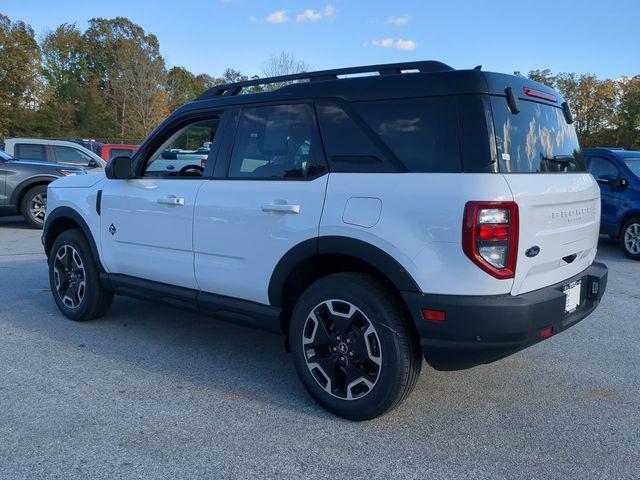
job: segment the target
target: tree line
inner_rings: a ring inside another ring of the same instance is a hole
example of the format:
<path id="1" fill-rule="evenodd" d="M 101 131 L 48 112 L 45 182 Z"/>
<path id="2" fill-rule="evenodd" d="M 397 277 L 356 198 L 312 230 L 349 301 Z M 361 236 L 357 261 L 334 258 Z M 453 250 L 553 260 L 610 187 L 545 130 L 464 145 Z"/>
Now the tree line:
<path id="1" fill-rule="evenodd" d="M 220 78 L 204 73 L 195 74 L 180 66 L 167 69 L 156 37 L 128 19 L 121 17 L 111 19 L 95 18 L 89 20 L 87 29 L 82 31 L 74 24 L 63 24 L 37 38 L 32 27 L 23 21 L 13 21 L 0 13 L 0 139 L 15 136 L 30 136 L 52 138 L 92 138 L 121 142 L 139 142 L 172 111 L 215 85 L 247 80 L 249 76 L 228 67 Z M 569 102 L 576 118 L 576 127 L 583 146 L 620 146 L 630 149 L 640 149 L 640 76 L 601 80 L 590 74 L 562 73 L 554 74 L 548 69 L 529 71 L 527 76 L 557 89 Z M 286 54 L 270 56 L 261 67 L 262 76 L 274 76 L 308 70 L 308 65 Z"/>

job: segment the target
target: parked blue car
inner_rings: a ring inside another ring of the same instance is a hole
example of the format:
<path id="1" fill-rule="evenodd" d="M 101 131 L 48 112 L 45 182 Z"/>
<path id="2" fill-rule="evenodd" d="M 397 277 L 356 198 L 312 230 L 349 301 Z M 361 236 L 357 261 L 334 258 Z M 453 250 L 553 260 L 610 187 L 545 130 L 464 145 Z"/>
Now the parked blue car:
<path id="1" fill-rule="evenodd" d="M 630 151 L 622 149 L 604 148 L 594 148 L 583 150 L 587 163 L 588 169 L 598 182 L 601 190 L 602 205 L 601 226 L 601 233 L 619 239 L 622 249 L 627 256 L 635 260 L 640 260 L 640 151 Z"/>

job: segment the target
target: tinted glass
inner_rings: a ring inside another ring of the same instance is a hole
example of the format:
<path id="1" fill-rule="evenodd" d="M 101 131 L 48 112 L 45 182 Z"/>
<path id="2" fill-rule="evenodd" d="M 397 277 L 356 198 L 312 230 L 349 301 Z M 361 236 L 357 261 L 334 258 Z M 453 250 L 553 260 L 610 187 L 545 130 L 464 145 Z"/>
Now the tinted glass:
<path id="1" fill-rule="evenodd" d="M 63 146 L 52 146 L 54 157 L 56 162 L 59 163 L 86 167 L 91 162 L 92 158 L 83 152 L 74 148 Z"/>
<path id="2" fill-rule="evenodd" d="M 268 179 L 313 177 L 325 171 L 314 117 L 309 106 L 299 104 L 246 108 L 242 110 L 234 143 L 229 174 L 230 178 L 261 178 Z"/>
<path id="3" fill-rule="evenodd" d="M 567 124 L 561 108 L 535 102 L 520 100 L 518 105 L 520 110 L 519 114 L 512 114 L 508 108 L 505 97 L 491 97 L 491 103 L 493 112 L 498 158 L 501 172 L 510 173 L 548 173 L 585 171 L 585 163 L 573 124 Z"/>
<path id="4" fill-rule="evenodd" d="M 632 172 L 636 177 L 640 178 L 640 157 L 637 157 L 633 158 L 624 158 L 623 160 L 625 164 Z"/>
<path id="5" fill-rule="evenodd" d="M 110 160 L 117 157 L 124 156 L 130 157 L 133 155 L 134 151 L 129 149 L 122 149 L 114 148 L 109 150 L 109 160 Z"/>
<path id="6" fill-rule="evenodd" d="M 456 106 L 452 97 L 433 97 L 431 98 L 390 100 L 355 103 L 354 108 L 368 125 L 410 172 L 462 172 L 458 134 Z"/>
<path id="7" fill-rule="evenodd" d="M 605 175 L 613 176 L 617 177 L 619 173 L 618 169 L 614 164 L 607 160 L 603 158 L 598 157 L 594 157 L 589 160 L 588 165 L 588 170 L 596 179 L 601 177 Z"/>
<path id="8" fill-rule="evenodd" d="M 20 159 L 42 161 L 47 161 L 45 146 L 43 145 L 20 144 L 16 144 L 15 149 L 15 154 L 16 158 Z"/>
<path id="9" fill-rule="evenodd" d="M 332 171 L 341 172 L 391 172 L 402 171 L 403 167 L 393 163 L 389 158 L 392 154 L 386 151 L 386 147 L 356 114 L 350 111 L 349 107 L 338 102 L 321 100 L 316 103 L 324 144 Z"/>
<path id="10" fill-rule="evenodd" d="M 149 158 L 143 176 L 160 177 L 202 177 L 206 163 L 214 141 L 217 139 L 216 134 L 220 121 L 220 117 L 216 116 L 208 119 L 201 120 L 188 124 L 171 134 Z M 124 155 L 130 156 L 132 152 L 127 150 Z M 114 157 L 122 155 L 112 155 Z"/>

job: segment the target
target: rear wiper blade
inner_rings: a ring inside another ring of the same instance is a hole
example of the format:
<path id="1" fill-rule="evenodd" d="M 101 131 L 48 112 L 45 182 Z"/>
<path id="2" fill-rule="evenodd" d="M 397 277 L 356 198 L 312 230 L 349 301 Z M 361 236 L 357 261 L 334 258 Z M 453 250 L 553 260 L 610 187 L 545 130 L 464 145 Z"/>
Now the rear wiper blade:
<path id="1" fill-rule="evenodd" d="M 542 159 L 544 160 L 556 162 L 561 163 L 572 163 L 576 160 L 575 159 L 572 155 L 556 155 L 552 157 L 547 157 L 543 156 Z"/>

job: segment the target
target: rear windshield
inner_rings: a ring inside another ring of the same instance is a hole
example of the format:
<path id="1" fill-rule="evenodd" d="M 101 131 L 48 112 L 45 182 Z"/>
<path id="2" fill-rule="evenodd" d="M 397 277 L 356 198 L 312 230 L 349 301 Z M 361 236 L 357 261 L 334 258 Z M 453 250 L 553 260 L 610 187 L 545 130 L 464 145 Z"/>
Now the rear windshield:
<path id="1" fill-rule="evenodd" d="M 586 170 L 584 160 L 573 125 L 566 122 L 563 112 L 560 108 L 531 101 L 520 100 L 518 104 L 520 112 L 513 115 L 508 108 L 505 97 L 491 97 L 498 157 L 501 173 L 539 173 L 582 172 Z"/>

